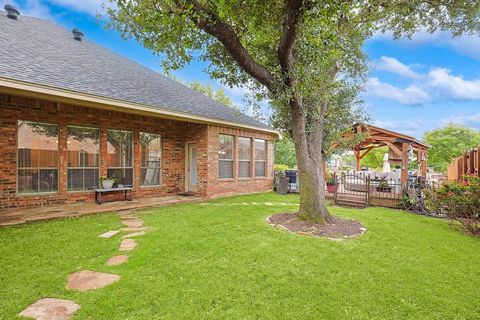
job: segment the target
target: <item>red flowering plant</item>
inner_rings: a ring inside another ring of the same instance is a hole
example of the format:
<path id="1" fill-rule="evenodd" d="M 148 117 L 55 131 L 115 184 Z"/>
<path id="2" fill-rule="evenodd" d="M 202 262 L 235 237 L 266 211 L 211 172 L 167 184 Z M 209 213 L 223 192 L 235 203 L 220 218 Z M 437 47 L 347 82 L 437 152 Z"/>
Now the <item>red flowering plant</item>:
<path id="1" fill-rule="evenodd" d="M 468 183 L 449 182 L 444 184 L 440 189 L 432 190 L 427 191 L 427 204 L 430 209 L 451 219 L 457 221 L 463 225 L 467 231 L 473 235 L 480 236 L 480 178 L 470 176 L 465 178 Z"/>

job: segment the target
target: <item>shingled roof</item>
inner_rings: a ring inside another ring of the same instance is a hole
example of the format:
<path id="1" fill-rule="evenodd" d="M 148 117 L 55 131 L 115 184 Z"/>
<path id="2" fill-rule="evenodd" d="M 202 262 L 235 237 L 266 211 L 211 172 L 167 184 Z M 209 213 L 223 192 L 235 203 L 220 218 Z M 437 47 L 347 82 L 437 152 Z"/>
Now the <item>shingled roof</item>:
<path id="1" fill-rule="evenodd" d="M 0 10 L 0 79 L 10 79 L 40 85 L 142 105 L 161 110 L 181 112 L 186 115 L 199 116 L 219 122 L 223 121 L 260 129 L 272 130 L 269 126 L 218 102 L 161 74 L 117 54 L 87 39 L 80 41 L 74 40 L 72 32 L 50 21 L 20 15 L 17 20 L 7 18 L 5 12 Z"/>

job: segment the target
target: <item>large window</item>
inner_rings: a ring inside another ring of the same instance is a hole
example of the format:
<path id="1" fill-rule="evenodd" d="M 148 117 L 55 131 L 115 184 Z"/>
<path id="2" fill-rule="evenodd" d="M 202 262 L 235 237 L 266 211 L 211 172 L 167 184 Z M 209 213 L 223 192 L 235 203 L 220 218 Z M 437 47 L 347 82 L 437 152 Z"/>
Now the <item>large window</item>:
<path id="1" fill-rule="evenodd" d="M 161 184 L 161 160 L 162 156 L 161 143 L 161 138 L 159 134 L 140 133 L 141 157 L 141 186 L 157 186 Z"/>
<path id="2" fill-rule="evenodd" d="M 219 179 L 233 178 L 234 151 L 234 137 L 229 135 L 225 135 L 221 134 L 219 137 Z"/>
<path id="3" fill-rule="evenodd" d="M 67 185 L 68 191 L 92 190 L 98 187 L 99 171 L 100 141 L 100 130 L 97 128 L 92 128 L 69 126 L 68 131 L 67 149 L 68 151 L 68 164 Z"/>
<path id="4" fill-rule="evenodd" d="M 247 177 L 251 177 L 251 172 L 250 167 L 251 169 L 252 142 L 252 138 L 240 137 L 238 139 L 238 177 L 243 178 Z"/>
<path id="5" fill-rule="evenodd" d="M 119 130 L 107 130 L 107 174 L 108 178 L 116 178 L 119 184 L 126 186 L 133 186 L 133 136 L 132 132 Z"/>
<path id="6" fill-rule="evenodd" d="M 59 130 L 56 124 L 39 123 L 19 120 L 18 123 L 18 164 L 17 168 L 18 184 L 18 193 L 25 193 L 53 192 L 58 190 L 58 157 L 59 159 L 58 144 Z"/>
<path id="7" fill-rule="evenodd" d="M 267 151 L 266 147 L 267 145 L 266 140 L 256 139 L 255 140 L 255 176 L 258 177 L 265 177 L 266 175 L 266 165 Z"/>

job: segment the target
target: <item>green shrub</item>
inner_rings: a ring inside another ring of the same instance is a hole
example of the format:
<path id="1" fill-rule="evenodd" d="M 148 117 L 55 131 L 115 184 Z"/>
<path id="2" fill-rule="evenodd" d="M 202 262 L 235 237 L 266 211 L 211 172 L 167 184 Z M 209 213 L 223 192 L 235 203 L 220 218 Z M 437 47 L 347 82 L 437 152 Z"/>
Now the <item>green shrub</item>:
<path id="1" fill-rule="evenodd" d="M 282 172 L 283 173 L 284 171 L 289 169 L 289 166 L 284 164 L 275 164 L 274 166 L 274 170 L 278 172 Z"/>
<path id="2" fill-rule="evenodd" d="M 461 183 L 453 182 L 444 184 L 440 189 L 428 191 L 427 194 L 427 205 L 432 209 L 448 217 L 461 223 L 471 234 L 479 236 L 480 234 L 480 178 L 476 177 L 467 177 L 466 179 L 467 183 Z"/>

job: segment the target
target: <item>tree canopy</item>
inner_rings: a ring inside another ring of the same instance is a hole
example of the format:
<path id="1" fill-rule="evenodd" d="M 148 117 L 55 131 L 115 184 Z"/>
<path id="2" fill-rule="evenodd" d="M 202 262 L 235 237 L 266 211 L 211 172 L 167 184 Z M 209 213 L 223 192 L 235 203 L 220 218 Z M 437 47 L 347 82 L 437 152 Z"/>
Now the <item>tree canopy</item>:
<path id="1" fill-rule="evenodd" d="M 395 37 L 410 35 L 419 30 L 450 30 L 455 35 L 480 31 L 480 1 L 444 0 L 392 0 L 388 1 L 368 0 L 352 1 L 330 0 L 323 1 L 307 0 L 217 0 L 115 0 L 116 7 L 108 10 L 112 24 L 126 37 L 134 37 L 147 48 L 164 57 L 162 61 L 165 70 L 178 69 L 195 60 L 206 62 L 206 73 L 226 85 L 247 87 L 257 99 L 268 99 L 273 109 L 273 124 L 294 142 L 301 184 L 299 217 L 323 222 L 331 220 L 324 202 L 324 185 L 322 163 L 330 152 L 333 141 L 349 144 L 341 138 L 344 131 L 350 129 L 353 123 L 366 121 L 366 117 L 360 108 L 359 92 L 363 89 L 367 68 L 366 57 L 362 51 L 365 41 L 375 33 L 390 30 Z"/>
<path id="2" fill-rule="evenodd" d="M 275 147 L 275 164 L 285 165 L 291 168 L 295 167 L 297 163 L 295 152 L 295 148 L 292 140 L 288 137 L 284 137 L 284 138 L 276 142 Z"/>
<path id="3" fill-rule="evenodd" d="M 387 147 L 378 147 L 380 148 L 375 148 L 368 153 L 361 161 L 361 165 L 362 167 L 366 167 L 374 169 L 378 169 L 383 167 L 384 157 L 385 153 L 389 153 L 389 148 Z"/>
<path id="4" fill-rule="evenodd" d="M 456 124 L 449 124 L 442 128 L 436 129 L 425 133 L 424 139 L 431 147 L 428 152 L 428 160 L 429 166 L 432 166 L 436 170 L 444 172 L 447 170 L 447 167 L 453 159 L 460 156 L 463 152 L 480 144 L 480 132 L 464 126 Z"/>

